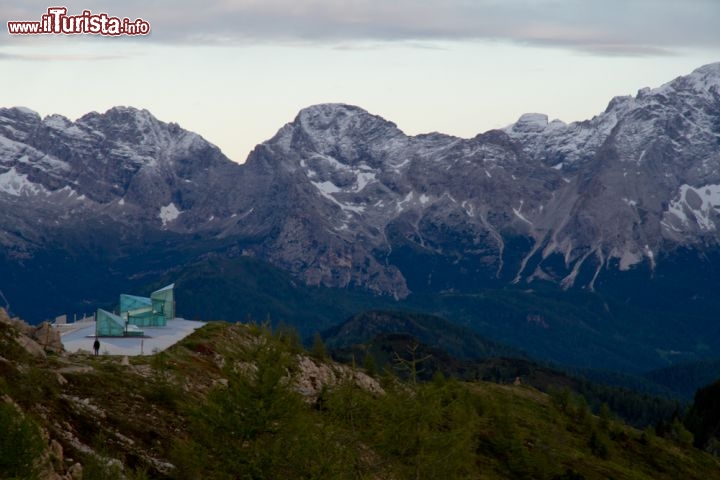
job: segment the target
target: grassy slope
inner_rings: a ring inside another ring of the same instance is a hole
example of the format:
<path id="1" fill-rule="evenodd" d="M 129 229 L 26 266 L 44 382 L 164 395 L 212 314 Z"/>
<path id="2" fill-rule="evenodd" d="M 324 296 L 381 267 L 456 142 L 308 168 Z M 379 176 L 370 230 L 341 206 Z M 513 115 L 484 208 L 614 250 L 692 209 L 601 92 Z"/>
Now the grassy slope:
<path id="1" fill-rule="evenodd" d="M 501 385 L 483 383 L 471 385 L 471 389 L 487 405 L 488 413 L 483 419 L 481 430 L 485 441 L 484 453 L 479 460 L 489 469 L 498 473 L 500 477 L 524 476 L 542 478 L 544 472 L 571 469 L 589 479 L 620 479 L 702 478 L 701 470 L 706 472 L 713 478 L 718 461 L 689 448 L 657 437 L 648 432 L 641 432 L 613 421 L 604 428 L 600 419 L 587 413 L 581 403 L 569 407 L 561 414 L 551 398 L 529 387 Z M 508 454 L 504 456 L 501 449 L 496 448 L 495 436 L 507 436 L 509 431 L 512 440 L 506 445 Z M 593 448 L 593 435 L 597 438 L 598 447 Z M 487 455 L 487 450 L 494 450 L 498 455 Z"/>
<path id="2" fill-rule="evenodd" d="M 0 362 L 0 394 L 7 394 L 65 448 L 65 455 L 86 465 L 86 478 L 112 478 L 112 469 L 97 456 L 120 459 L 131 478 L 186 478 L 193 468 L 206 469 L 203 478 L 224 478 L 223 469 L 237 468 L 232 462 L 243 458 L 243 467 L 283 465 L 288 478 L 405 478 L 430 478 L 445 461 L 446 452 L 459 452 L 453 467 L 459 478 L 552 478 L 570 469 L 586 478 L 713 478 L 720 469 L 718 460 L 687 445 L 687 438 L 679 442 L 644 433 L 610 420 L 606 422 L 591 415 L 582 401 L 550 397 L 529 387 L 484 383 L 433 382 L 416 385 L 398 385 L 390 379 L 385 395 L 375 396 L 362 391 L 347 392 L 343 386 L 328 389 L 322 405 L 297 401 L 298 395 L 283 388 L 284 381 L 264 390 L 255 387 L 261 379 L 252 380 L 252 371 L 272 372 L 274 363 L 262 364 L 268 357 L 257 354 L 260 345 L 275 352 L 271 358 L 285 358 L 291 372 L 298 347 L 290 337 L 271 336 L 261 328 L 213 322 L 161 355 L 133 358 L 129 367 L 121 365 L 121 358 L 83 356 L 32 358 L 14 346 L 8 328 L 1 324 L 4 362 Z M 241 441 L 211 423 L 219 405 L 232 410 L 232 416 L 219 416 L 220 425 L 235 422 L 237 429 L 266 415 L 266 429 L 253 430 Z M 237 453 L 232 459 L 203 457 L 204 447 L 195 440 L 204 435 Z M 245 401 L 224 403 L 226 392 L 240 394 Z M 325 462 L 326 474 L 311 474 L 317 462 Z M 167 471 L 162 465 L 170 460 L 181 468 Z M 273 405 L 284 406 L 279 416 L 273 409 Z M 301 445 L 292 442 L 299 436 L 304 439 Z M 230 388 L 223 387 L 223 378 L 229 381 Z"/>

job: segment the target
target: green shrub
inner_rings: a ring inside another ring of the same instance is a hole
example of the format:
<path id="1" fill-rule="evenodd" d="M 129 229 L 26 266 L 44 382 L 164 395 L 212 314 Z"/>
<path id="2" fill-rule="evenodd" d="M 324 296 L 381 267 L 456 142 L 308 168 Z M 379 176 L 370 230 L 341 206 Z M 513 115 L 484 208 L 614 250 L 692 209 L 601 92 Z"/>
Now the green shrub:
<path id="1" fill-rule="evenodd" d="M 44 451 L 44 443 L 38 425 L 32 420 L 17 410 L 12 404 L 0 403 L 0 478 L 9 479 L 21 479 L 25 480 L 38 478 L 38 460 Z"/>
<path id="2" fill-rule="evenodd" d="M 12 384 L 8 385 L 11 392 L 11 396 L 17 400 L 21 405 L 26 406 L 38 403 L 54 397 L 59 393 L 59 385 L 56 374 L 48 370 L 31 366 L 14 378 Z"/>
<path id="3" fill-rule="evenodd" d="M 123 477 L 123 472 L 122 465 L 113 461 L 107 459 L 95 457 L 92 457 L 86 461 L 83 470 L 83 480 L 117 480 Z"/>
<path id="4" fill-rule="evenodd" d="M 257 346 L 251 354 L 256 368 L 240 371 L 226 370 L 225 375 L 229 380 L 227 386 L 218 387 L 209 394 L 206 401 L 192 413 L 188 430 L 190 437 L 177 443 L 174 450 L 175 462 L 178 468 L 174 474 L 176 478 L 192 478 L 202 471 L 202 479 L 252 479 L 301 478 L 305 479 L 350 478 L 352 462 L 334 425 L 323 425 L 320 415 L 311 409 L 291 387 L 292 380 L 288 377 L 294 357 L 274 343 L 267 342 Z"/>
<path id="5" fill-rule="evenodd" d="M 609 458 L 610 454 L 610 441 L 604 433 L 593 430 L 590 437 L 589 443 L 589 447 L 593 455 L 599 458 L 604 459 Z"/>
<path id="6" fill-rule="evenodd" d="M 470 475 L 477 444 L 477 426 L 479 416 L 476 403 L 468 391 L 456 382 L 438 379 L 429 384 L 402 385 L 378 399 L 379 421 L 374 427 L 376 438 L 374 442 L 378 453 L 399 459 L 397 478 L 465 478 Z"/>

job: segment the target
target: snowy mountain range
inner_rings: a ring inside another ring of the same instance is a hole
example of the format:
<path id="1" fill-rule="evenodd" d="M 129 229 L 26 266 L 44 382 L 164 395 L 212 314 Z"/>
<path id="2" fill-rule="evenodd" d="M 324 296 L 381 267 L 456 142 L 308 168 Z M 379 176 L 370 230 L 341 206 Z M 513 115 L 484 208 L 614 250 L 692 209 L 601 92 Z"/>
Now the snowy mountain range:
<path id="1" fill-rule="evenodd" d="M 655 89 L 643 88 L 635 96 L 613 98 L 605 111 L 589 120 L 567 124 L 540 114 L 527 114 L 505 129 L 489 131 L 467 139 L 436 133 L 408 137 L 391 122 L 351 105 L 327 104 L 306 108 L 269 140 L 257 146 L 243 165 L 235 164 L 202 137 L 154 118 L 148 111 L 118 106 L 104 113 L 89 113 L 74 122 L 56 114 L 43 118 L 26 108 L 0 108 L 0 266 L 6 273 L 0 280 L 0 291 L 11 300 L 21 289 L 36 288 L 61 292 L 62 276 L 42 274 L 66 268 L 89 286 L 111 274 L 117 279 L 143 276 L 149 280 L 168 267 L 207 255 L 252 256 L 269 262 L 311 285 L 361 289 L 402 299 L 412 292 L 468 291 L 486 286 L 528 285 L 548 281 L 564 288 L 609 289 L 624 277 L 651 282 L 671 273 L 664 265 L 696 269 L 720 287 L 720 276 L 712 274 L 712 257 L 720 252 L 720 64 L 710 64 Z M 92 266 L 92 275 L 76 271 L 83 261 Z M 12 305 L 20 312 L 27 305 Z"/>

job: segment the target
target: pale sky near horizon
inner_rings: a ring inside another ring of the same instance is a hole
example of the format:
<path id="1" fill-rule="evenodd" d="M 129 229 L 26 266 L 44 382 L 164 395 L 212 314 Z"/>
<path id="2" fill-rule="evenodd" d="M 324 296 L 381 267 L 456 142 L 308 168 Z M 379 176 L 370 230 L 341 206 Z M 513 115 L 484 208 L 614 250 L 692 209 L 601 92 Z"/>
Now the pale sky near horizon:
<path id="1" fill-rule="evenodd" d="M 253 146 L 270 138 L 303 107 L 318 103 L 337 102 L 354 104 L 395 123 L 408 135 L 436 131 L 466 137 L 513 123 L 522 113 L 537 112 L 568 122 L 587 119 L 603 111 L 613 96 L 635 94 L 641 87 L 656 87 L 707 63 L 720 61 L 720 1 L 716 0 L 424 0 L 292 0 L 125 1 L 95 0 L 61 2 L 72 16 L 81 14 L 83 10 L 150 22 L 151 35 L 113 38 L 94 35 L 9 35 L 5 22 L 20 20 L 39 21 L 52 2 L 5 0 L 0 6 L 0 89 L 3 107 L 26 106 L 45 116 L 57 112 L 73 120 L 90 111 L 104 111 L 118 104 L 147 109 L 164 122 L 175 122 L 214 143 L 231 159 L 243 163 Z"/>

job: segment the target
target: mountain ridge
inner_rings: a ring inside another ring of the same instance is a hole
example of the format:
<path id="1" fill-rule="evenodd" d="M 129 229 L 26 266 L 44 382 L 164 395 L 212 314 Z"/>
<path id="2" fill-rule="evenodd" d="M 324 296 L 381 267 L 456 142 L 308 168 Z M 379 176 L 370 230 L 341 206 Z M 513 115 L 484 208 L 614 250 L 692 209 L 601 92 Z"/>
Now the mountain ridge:
<path id="1" fill-rule="evenodd" d="M 466 291 L 513 286 L 526 289 L 544 281 L 564 287 L 615 292 L 630 281 L 650 285 L 672 278 L 679 263 L 694 271 L 709 271 L 702 295 L 720 284 L 706 258 L 712 258 L 719 245 L 720 175 L 715 167 L 720 160 L 720 64 L 710 64 L 658 87 L 611 100 L 605 111 L 588 120 L 566 124 L 539 114 L 526 114 L 510 126 L 465 139 L 437 133 L 407 136 L 393 123 L 358 107 L 344 104 L 323 104 L 306 107 L 270 139 L 258 145 L 242 165 L 236 164 L 200 136 L 156 119 L 147 111 L 124 106 L 86 114 L 74 122 L 56 114 L 42 118 L 25 108 L 0 109 L 0 244 L 4 263 L 10 269 L 41 269 L 38 258 L 50 250 L 91 257 L 107 266 L 107 260 L 147 256 L 165 259 L 154 268 L 134 273 L 144 277 L 212 251 L 222 255 L 255 257 L 287 271 L 308 285 L 363 290 L 401 300 L 413 293 Z M 0 291 L 16 296 L 12 286 L 0 283 Z M 56 268 L 72 268 L 59 260 Z"/>
<path id="2" fill-rule="evenodd" d="M 295 121 L 282 128 L 280 135 L 263 144 L 278 148 L 295 170 L 304 169 L 306 178 L 344 217 L 365 216 L 364 221 L 389 230 L 393 225 L 392 212 L 367 212 L 378 204 L 365 203 L 359 193 L 375 182 L 375 200 L 382 193 L 396 193 L 389 203 L 400 211 L 408 204 L 423 204 L 460 203 L 465 211 L 456 212 L 470 224 L 476 210 L 486 210 L 474 233 L 475 240 L 484 233 L 486 246 L 492 246 L 497 273 L 503 270 L 504 231 L 529 238 L 533 245 L 518 264 L 514 280 L 551 278 L 567 287 L 573 286 L 585 262 L 593 264 L 592 277 L 582 285 L 593 289 L 599 274 L 613 262 L 623 271 L 644 262 L 653 271 L 658 256 L 669 243 L 692 245 L 705 242 L 695 238 L 713 227 L 711 204 L 701 185 L 693 187 L 683 181 L 697 185 L 699 176 L 711 174 L 707 169 L 687 176 L 676 171 L 675 197 L 662 182 L 664 202 L 653 201 L 654 193 L 638 179 L 630 180 L 618 193 L 618 174 L 647 175 L 640 169 L 629 173 L 626 157 L 633 152 L 620 151 L 637 149 L 638 131 L 652 130 L 657 107 L 676 116 L 677 101 L 664 108 L 657 98 L 667 100 L 668 92 L 705 93 L 702 99 L 717 102 L 717 86 L 711 76 L 718 68 L 710 64 L 653 90 L 641 90 L 636 97 L 617 97 L 610 102 L 606 111 L 590 120 L 567 125 L 554 122 L 543 129 L 531 128 L 529 134 L 521 127 L 531 118 L 537 126 L 538 116 L 523 116 L 519 122 L 501 131 L 490 131 L 467 140 L 439 135 L 410 137 L 401 134 L 390 121 L 385 124 L 385 148 L 374 148 L 371 141 L 359 144 L 366 149 L 360 152 L 352 134 L 345 135 L 342 140 L 309 150 L 293 133 L 293 128 L 301 129 L 303 114 L 322 112 L 326 120 L 328 109 L 335 108 L 337 116 L 344 117 L 348 110 L 346 105 L 322 105 L 305 109 Z M 457 160 L 453 155 L 473 156 L 473 149 L 502 149 L 498 158 L 481 157 L 482 165 L 516 170 L 495 175 L 487 168 L 468 176 L 477 181 L 484 175 L 496 182 L 506 181 L 503 193 L 519 189 L 511 184 L 519 178 L 517 166 L 535 160 L 549 169 L 525 171 L 519 193 L 537 197 L 513 202 L 506 195 L 503 202 L 477 207 L 478 194 L 492 194 L 496 191 L 465 192 L 462 202 L 455 192 L 428 192 L 432 187 L 426 177 L 440 173 L 432 168 L 432 160 L 422 166 L 424 176 L 410 189 L 394 188 L 391 168 L 403 167 L 402 174 L 413 179 L 412 162 L 442 150 L 442 162 Z M 527 268 L 536 255 L 543 264 L 552 254 L 561 256 L 564 268 L 562 273 Z M 659 140 L 638 152 L 638 167 L 649 150 L 661 158 L 654 162 L 664 163 L 669 156 L 662 148 L 663 138 L 659 134 Z M 609 203 L 619 215 L 620 232 L 604 212 Z M 703 124 L 694 133 L 714 141 L 719 136 Z M 551 191 L 528 188 L 537 177 L 552 185 Z M 581 207 L 601 220 L 588 224 L 587 218 L 574 213 Z M 424 145 L 411 146 L 412 139 L 433 138 L 433 150 Z M 589 171 L 570 179 L 565 176 L 565 170 L 572 174 L 592 160 Z M 373 238 L 379 251 L 393 248 L 386 239 Z M 691 120 L 672 118 L 686 128 L 699 126 Z M 350 227 L 337 219 L 331 227 L 337 232 Z M 387 158 L 399 149 L 406 155 L 406 159 Z M 524 140 L 521 156 L 512 140 Z M 487 219 L 488 212 L 499 218 L 500 226 Z M 651 222 L 642 222 L 640 217 L 652 215 Z M 593 201 L 592 195 L 599 196 L 607 191 L 599 201 Z M 628 127 L 633 135 L 620 135 Z M 675 159 L 675 167 L 688 167 Z M 297 151 L 308 150 L 299 160 Z M 710 161 L 717 153 L 715 148 L 710 153 Z M 608 239 L 620 235 L 620 241 Z M 366 163 L 358 160 L 363 153 Z M 359 110 L 353 107 L 353 118 Z"/>

